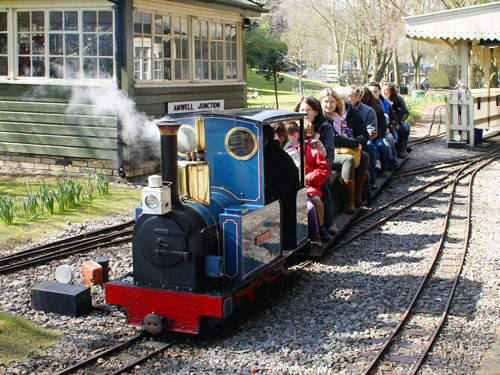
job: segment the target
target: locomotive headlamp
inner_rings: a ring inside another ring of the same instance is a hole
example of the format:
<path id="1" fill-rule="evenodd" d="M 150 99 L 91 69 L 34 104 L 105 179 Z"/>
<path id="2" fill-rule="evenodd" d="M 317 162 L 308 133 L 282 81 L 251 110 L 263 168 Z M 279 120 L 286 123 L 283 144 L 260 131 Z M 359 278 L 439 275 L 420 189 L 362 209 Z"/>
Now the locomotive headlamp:
<path id="1" fill-rule="evenodd" d="M 142 194 L 142 205 L 144 214 L 149 214 L 162 215 L 167 213 L 171 211 L 171 192 L 170 187 L 163 186 L 162 177 L 157 175 L 153 175 L 148 178 L 148 187 L 144 188 Z"/>
<path id="2" fill-rule="evenodd" d="M 149 194 L 145 197 L 144 201 L 146 205 L 149 209 L 153 209 L 157 208 L 159 203 L 158 199 L 155 195 L 151 194 Z"/>

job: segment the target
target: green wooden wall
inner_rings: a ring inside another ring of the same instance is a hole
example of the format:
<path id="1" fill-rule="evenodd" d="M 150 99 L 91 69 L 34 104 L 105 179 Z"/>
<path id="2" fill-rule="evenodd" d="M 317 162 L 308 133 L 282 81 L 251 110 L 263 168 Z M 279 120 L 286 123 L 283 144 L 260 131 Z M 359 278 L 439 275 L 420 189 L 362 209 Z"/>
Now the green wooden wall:
<path id="1" fill-rule="evenodd" d="M 69 86 L 17 84 L 0 84 L 0 152 L 9 152 L 23 154 L 33 154 L 60 157 L 69 157 L 95 159 L 116 160 L 117 143 L 116 138 L 116 116 L 101 116 L 93 114 L 93 107 L 89 105 L 72 105 L 69 112 L 68 106 L 71 90 Z"/>

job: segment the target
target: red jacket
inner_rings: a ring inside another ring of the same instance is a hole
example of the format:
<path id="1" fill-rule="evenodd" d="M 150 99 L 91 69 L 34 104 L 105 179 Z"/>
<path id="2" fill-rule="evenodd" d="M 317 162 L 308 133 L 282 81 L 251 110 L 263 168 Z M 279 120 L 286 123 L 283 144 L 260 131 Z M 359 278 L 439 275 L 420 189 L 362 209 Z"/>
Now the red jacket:
<path id="1" fill-rule="evenodd" d="M 326 159 L 322 157 L 318 150 L 306 144 L 305 149 L 305 179 L 307 188 L 307 192 L 309 196 L 320 195 L 318 196 L 322 197 L 321 187 L 327 180 L 329 176 L 330 172 L 330 168 Z"/>

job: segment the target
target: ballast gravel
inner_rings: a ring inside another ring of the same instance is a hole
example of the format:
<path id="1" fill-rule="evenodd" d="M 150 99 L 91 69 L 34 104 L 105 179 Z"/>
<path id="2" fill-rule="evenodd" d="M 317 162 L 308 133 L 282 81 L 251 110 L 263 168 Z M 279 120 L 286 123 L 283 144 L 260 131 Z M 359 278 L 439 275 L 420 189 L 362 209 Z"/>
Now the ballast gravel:
<path id="1" fill-rule="evenodd" d="M 448 189 L 397 216 L 377 229 L 335 252 L 322 262 L 316 262 L 290 278 L 285 288 L 230 318 L 223 327 L 204 335 L 188 338 L 164 353 L 135 368 L 133 374 L 359 374 L 370 361 L 370 354 L 399 322 L 418 285 L 439 240 L 448 199 Z M 470 248 L 454 302 L 443 331 L 429 358 L 421 370 L 422 374 L 474 374 L 478 369 L 482 358 L 495 339 L 500 326 L 500 267 L 498 245 L 500 241 L 500 163 L 496 161 L 477 174 L 473 192 L 472 233 Z M 0 365 L 0 374 L 53 374 L 101 349 L 136 335 L 139 330 L 125 324 L 125 316 L 119 308 L 105 304 L 103 288 L 92 287 L 93 310 L 88 316 L 72 318 L 33 310 L 30 306 L 30 288 L 41 281 L 53 280 L 56 266 L 68 263 L 75 271 L 75 283 L 81 283 L 81 264 L 102 254 L 110 257 L 110 279 L 122 276 L 132 271 L 130 245 L 122 245 L 72 257 L 13 274 L 0 277 L 0 305 L 2 311 L 22 316 L 40 326 L 61 332 L 56 346 L 39 352 L 22 362 Z M 477 150 L 448 149 L 444 139 L 415 146 L 405 168 L 477 154 Z M 377 207 L 431 180 L 429 174 L 394 180 L 371 205 Z M 133 213 L 94 222 L 69 226 L 68 231 L 40 240 L 47 241 L 82 231 L 132 219 Z M 414 137 L 425 131 L 425 126 L 413 130 Z M 344 236 L 350 237 L 354 229 Z"/>

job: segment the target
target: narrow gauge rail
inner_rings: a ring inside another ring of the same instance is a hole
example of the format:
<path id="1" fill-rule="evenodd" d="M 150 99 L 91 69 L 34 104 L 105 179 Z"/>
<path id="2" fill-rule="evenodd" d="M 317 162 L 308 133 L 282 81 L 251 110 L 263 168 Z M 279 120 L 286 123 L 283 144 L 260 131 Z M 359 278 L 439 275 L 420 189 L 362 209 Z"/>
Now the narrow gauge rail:
<path id="1" fill-rule="evenodd" d="M 445 108 L 446 110 L 446 105 L 439 105 L 434 108 L 432 120 L 430 125 L 428 131 L 427 135 L 416 139 L 408 140 L 408 146 L 412 146 L 432 141 L 444 136 L 447 132 L 440 132 L 441 126 L 443 125 L 444 113 Z M 431 134 L 437 122 L 437 127 L 434 135 Z M 437 116 L 439 116 L 439 120 L 437 121 Z"/>
<path id="2" fill-rule="evenodd" d="M 99 247 L 106 246 L 116 245 L 131 241 L 134 221 L 127 222 L 111 226 L 105 228 L 71 237 L 6 256 L 0 257 L 0 275 L 27 268 L 69 255 L 93 250 Z"/>
<path id="3" fill-rule="evenodd" d="M 446 319 L 461 274 L 468 248 L 470 236 L 470 222 L 472 202 L 472 188 L 475 174 L 500 156 L 498 152 L 490 156 L 488 160 L 473 170 L 465 172 L 469 165 L 463 166 L 456 174 L 450 194 L 450 199 L 439 244 L 427 272 L 423 277 L 418 289 L 408 307 L 400 322 L 395 329 L 385 340 L 379 351 L 373 354 L 373 359 L 362 374 L 371 374 L 378 370 L 392 371 L 416 374 L 421 367 L 428 353 L 435 341 Z M 459 185 L 460 180 L 470 175 L 468 186 Z M 459 236 L 465 228 L 465 238 Z"/>
<path id="4" fill-rule="evenodd" d="M 81 369 L 86 369 L 93 373 L 102 373 L 110 369 L 99 369 L 92 365 L 100 359 L 106 358 L 110 356 L 115 359 L 120 357 L 125 351 L 129 352 L 128 356 L 136 358 L 118 368 L 114 368 L 108 375 L 119 375 L 132 369 L 136 366 L 148 360 L 154 356 L 172 347 L 177 342 L 173 340 L 169 342 L 152 341 L 148 340 L 149 336 L 143 333 L 128 340 L 104 350 L 57 373 L 56 375 L 64 375 L 71 374 Z M 101 367 L 109 366 L 110 359 L 103 361 Z M 142 354 L 138 356 L 133 353 L 138 351 L 147 351 L 147 354 Z M 122 362 L 119 358 L 117 362 Z"/>

